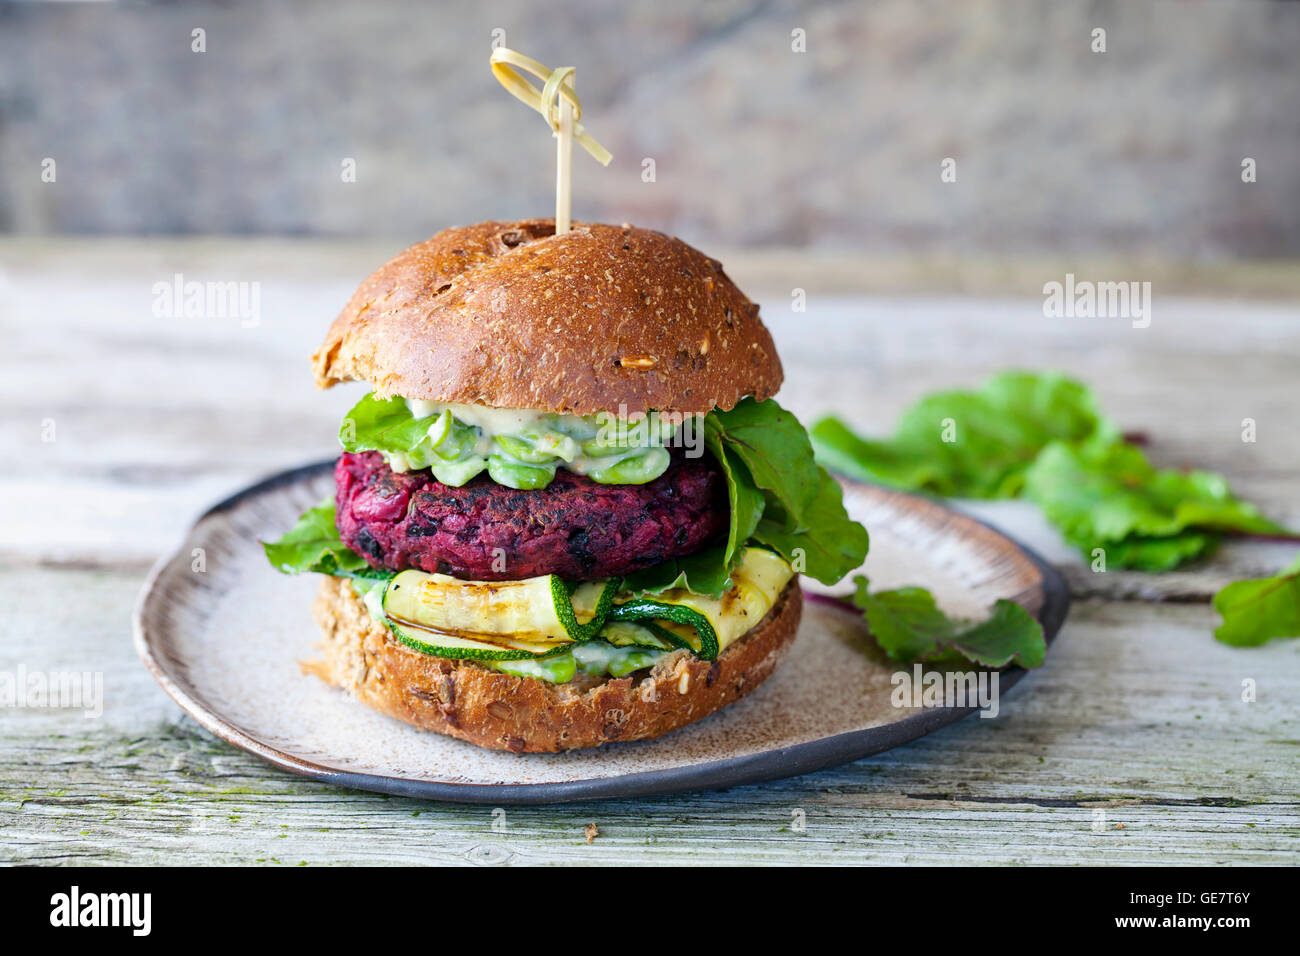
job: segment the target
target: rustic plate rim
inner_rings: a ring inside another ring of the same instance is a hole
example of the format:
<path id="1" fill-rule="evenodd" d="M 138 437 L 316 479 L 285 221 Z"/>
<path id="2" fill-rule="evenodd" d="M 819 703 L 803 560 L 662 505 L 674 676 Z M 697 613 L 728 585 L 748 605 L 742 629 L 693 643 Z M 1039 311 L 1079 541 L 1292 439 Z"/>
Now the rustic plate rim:
<path id="1" fill-rule="evenodd" d="M 248 499 L 333 469 L 332 458 L 275 473 L 233 493 L 205 510 L 190 524 L 177 547 L 156 561 L 145 579 L 132 614 L 133 642 L 139 657 L 156 681 L 181 709 L 217 737 L 282 769 L 336 786 L 441 802 L 504 805 L 537 805 L 661 795 L 670 793 L 723 789 L 797 776 L 848 763 L 915 740 L 960 720 L 979 709 L 973 706 L 934 708 L 893 723 L 838 734 L 772 750 L 681 767 L 558 782 L 527 784 L 492 784 L 427 780 L 336 769 L 275 748 L 262 742 L 200 703 L 175 680 L 154 652 L 154 642 L 145 623 L 145 613 L 161 573 L 180 554 L 198 526 L 212 516 L 230 511 Z M 884 489 L 992 531 L 1031 562 L 1042 576 L 1043 603 L 1037 614 L 1049 647 L 1061 629 L 1071 604 L 1070 592 L 1064 577 L 1034 551 L 987 522 L 951 508 L 932 498 Z M 1014 686 L 1029 672 L 1017 665 L 1002 672 L 1000 686 L 1005 690 Z M 840 477 L 846 485 L 870 488 L 880 487 Z"/>

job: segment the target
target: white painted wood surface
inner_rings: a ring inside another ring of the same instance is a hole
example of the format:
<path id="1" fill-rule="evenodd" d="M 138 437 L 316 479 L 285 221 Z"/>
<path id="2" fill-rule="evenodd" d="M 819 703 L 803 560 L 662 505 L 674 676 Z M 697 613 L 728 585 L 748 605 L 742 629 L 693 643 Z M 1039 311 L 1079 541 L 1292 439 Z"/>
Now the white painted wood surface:
<path id="1" fill-rule="evenodd" d="M 33 242 L 0 240 L 0 440 L 0 594 L 8 611 L 0 636 L 0 670 L 102 672 L 105 708 L 98 719 L 74 711 L 22 708 L 0 710 L 0 860 L 60 862 L 497 863 L 840 862 L 1296 862 L 1300 857 L 1300 643 L 1281 642 L 1246 652 L 1217 645 L 1208 597 L 1228 579 L 1274 571 L 1294 555 L 1295 545 L 1234 541 L 1207 563 L 1165 576 L 1090 573 L 1031 510 L 1012 502 L 975 509 L 1057 562 L 1085 599 L 1079 600 L 1046 666 L 1011 692 L 997 720 L 968 720 L 899 750 L 825 773 L 732 791 L 564 807 L 510 809 L 495 831 L 491 812 L 336 790 L 276 771 L 198 730 L 156 687 L 131 650 L 129 614 L 146 568 L 205 506 L 262 475 L 332 454 L 336 421 L 359 392 L 315 393 L 305 359 L 359 278 L 401 245 L 276 242 Z M 1023 270 L 1006 281 L 1011 297 L 848 295 L 880 288 L 880 270 L 802 256 L 723 256 L 734 277 L 761 298 L 788 370 L 782 399 L 805 418 L 836 408 L 867 431 L 887 430 L 904 403 L 931 389 L 969 384 L 1004 366 L 1063 368 L 1089 381 L 1124 428 L 1147 433 L 1157 463 L 1215 468 L 1274 517 L 1300 526 L 1300 307 L 1296 300 L 1182 299 L 1157 288 L 1151 328 L 1134 330 L 1125 320 L 1047 320 L 1032 290 L 1065 270 Z M 153 286 L 181 272 L 188 280 L 260 282 L 260 320 L 155 317 Z M 792 287 L 807 289 L 808 313 L 789 311 Z M 1241 419 L 1254 418 L 1259 441 L 1241 442 Z M 1241 701 L 1245 679 L 1256 681 L 1258 700 Z M 601 835 L 588 846 L 582 828 L 592 821 Z M 797 809 L 806 814 L 806 833 L 791 826 Z M 1265 285 L 1286 292 L 1290 280 L 1273 276 Z"/>

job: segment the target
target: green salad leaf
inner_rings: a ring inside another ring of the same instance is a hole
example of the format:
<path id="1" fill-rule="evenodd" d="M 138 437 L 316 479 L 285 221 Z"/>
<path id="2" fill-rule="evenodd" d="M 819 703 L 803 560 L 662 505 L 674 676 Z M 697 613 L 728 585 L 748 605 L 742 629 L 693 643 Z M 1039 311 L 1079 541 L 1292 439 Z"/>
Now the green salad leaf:
<path id="1" fill-rule="evenodd" d="M 731 561 L 737 548 L 750 537 L 780 554 L 800 572 L 832 585 L 861 564 L 869 547 L 868 531 L 847 516 L 838 483 L 814 461 L 810 437 L 793 415 L 771 399 L 759 403 L 747 398 L 729 411 L 711 411 L 705 421 L 707 443 L 722 464 L 732 505 L 726 561 Z"/>
<path id="2" fill-rule="evenodd" d="M 753 486 L 767 493 L 770 499 L 782 507 L 780 519 L 788 525 L 787 531 L 804 530 L 793 524 L 814 502 L 821 490 L 820 476 L 808 433 L 793 415 L 774 401 L 757 402 L 746 397 L 728 412 L 715 411 L 705 418 L 706 433 L 727 451 L 729 457 L 740 460 L 748 471 Z"/>
<path id="3" fill-rule="evenodd" d="M 401 398 L 380 399 L 371 393 L 364 396 L 345 416 L 340 425 L 339 440 L 345 450 L 350 452 L 377 451 L 393 454 L 404 454 L 413 450 L 428 437 L 428 430 L 434 419 L 428 418 L 416 419 Z"/>
<path id="4" fill-rule="evenodd" d="M 626 589 L 639 593 L 659 593 L 672 588 L 683 587 L 696 594 L 717 596 L 721 594 L 731 586 L 730 575 L 731 562 L 727 559 L 724 546 L 716 546 L 689 556 L 669 560 L 626 576 L 623 585 Z"/>
<path id="5" fill-rule="evenodd" d="M 1276 576 L 1232 582 L 1213 597 L 1213 607 L 1223 616 L 1223 622 L 1215 631 L 1216 640 L 1235 646 L 1257 646 L 1275 638 L 1300 638 L 1300 556 Z"/>
<path id="6" fill-rule="evenodd" d="M 754 483 L 743 461 L 723 443 L 718 423 L 706 418 L 705 435 L 706 445 L 722 469 L 727 485 L 730 520 L 727 540 L 720 558 L 725 568 L 730 566 L 739 550 L 752 533 L 760 520 L 766 505 L 765 495 Z"/>
<path id="7" fill-rule="evenodd" d="M 1234 497 L 1222 476 L 1204 471 L 1181 471 L 1153 468 L 1140 448 L 1119 442 L 1102 445 L 1094 441 L 1074 447 L 1058 441 L 1046 446 L 1025 474 L 1025 493 L 1062 532 L 1067 540 L 1088 555 L 1096 548 L 1105 549 L 1107 565 L 1157 571 L 1165 570 L 1210 550 L 1224 531 L 1259 534 L 1286 534 L 1286 529 L 1263 516 L 1255 507 Z"/>
<path id="8" fill-rule="evenodd" d="M 835 584 L 846 574 L 862 564 L 869 547 L 869 537 L 865 527 L 848 519 L 842 500 L 842 490 L 838 482 L 823 469 L 819 469 L 817 494 L 799 516 L 799 522 L 806 530 L 794 531 L 787 530 L 790 521 L 771 516 L 781 509 L 768 509 L 755 528 L 753 539 L 784 556 L 800 573 L 806 573 L 825 584 Z"/>
<path id="9" fill-rule="evenodd" d="M 839 419 L 824 418 L 810 432 L 819 460 L 848 476 L 914 490 L 969 497 L 1024 497 L 1036 503 L 1067 540 L 1091 561 L 1101 548 L 1107 567 L 1164 572 L 1212 552 L 1224 533 L 1300 537 L 1233 495 L 1224 477 L 1204 470 L 1155 469 L 1140 448 L 1125 442 L 1115 425 L 1101 415 L 1087 388 L 1059 375 L 1010 372 L 992 377 L 976 391 L 948 391 L 924 398 L 907 410 L 892 440 L 875 441 L 857 436 Z M 1276 637 L 1300 636 L 1300 565 L 1300 560 L 1274 577 L 1237 582 L 1222 589 L 1213 600 L 1224 619 L 1215 636 L 1223 642 L 1241 646 L 1259 644 Z M 875 617 L 872 628 L 885 634 L 882 644 L 906 653 L 924 650 L 932 633 L 949 634 L 928 596 L 911 588 L 869 597 L 861 584 L 858 603 L 868 602 Z"/>
<path id="10" fill-rule="evenodd" d="M 1055 441 L 1111 440 L 1119 435 L 1115 425 L 1101 415 L 1092 394 L 1082 384 L 1060 375 L 1013 371 L 995 375 L 973 391 L 945 391 L 922 398 L 904 412 L 893 437 L 879 442 L 860 437 L 835 418 L 824 418 L 815 423 L 810 433 L 819 460 L 844 475 L 904 489 L 973 498 L 1014 498 L 1022 489 L 1024 473 L 1045 445 Z"/>
<path id="11" fill-rule="evenodd" d="M 275 542 L 262 542 L 267 558 L 274 567 L 284 573 L 311 572 L 343 577 L 389 577 L 391 572 L 373 570 L 362 557 L 351 550 L 342 541 L 335 522 L 335 503 L 333 498 L 328 498 L 302 514 L 293 528 Z"/>
<path id="12" fill-rule="evenodd" d="M 817 421 L 811 432 L 818 459 L 847 475 L 911 490 L 978 498 L 1029 497 L 1089 561 L 1101 547 L 1108 567 L 1164 572 L 1213 551 L 1223 533 L 1288 534 L 1287 530 L 1232 495 L 1224 478 L 1211 472 L 1155 469 L 1140 449 L 1123 441 L 1117 427 L 1100 413 L 1093 395 L 1081 384 L 1054 373 L 1005 372 L 989 379 L 976 391 L 947 391 L 923 398 L 906 411 L 892 440 L 874 441 L 857 436 L 836 418 Z"/>
<path id="13" fill-rule="evenodd" d="M 1171 571 L 1188 562 L 1209 554 L 1216 548 L 1222 536 L 1212 532 L 1185 531 L 1167 537 L 1129 536 L 1121 540 L 1104 544 L 1076 544 L 1085 556 L 1095 560 L 1094 552 L 1099 546 L 1104 551 L 1106 568 L 1120 568 L 1152 573 Z"/>
<path id="14" fill-rule="evenodd" d="M 863 563 L 869 544 L 868 532 L 846 515 L 839 483 L 814 461 L 809 436 L 794 416 L 774 401 L 757 402 L 746 398 L 730 411 L 712 411 L 705 418 L 705 444 L 721 466 L 728 488 L 730 523 L 726 544 L 627 576 L 625 585 L 652 593 L 683 585 L 698 594 L 718 595 L 730 586 L 729 572 L 741 547 L 751 540 L 778 553 L 797 570 L 830 585 Z"/>
<path id="15" fill-rule="evenodd" d="M 907 587 L 870 593 L 868 578 L 859 574 L 855 579 L 854 604 L 863 611 L 873 637 L 890 659 L 902 662 L 921 661 L 942 664 L 954 664 L 963 660 L 985 667 L 1000 668 L 1014 662 L 1026 668 L 1037 668 L 1045 661 L 1046 643 L 1041 624 L 1019 604 L 1005 599 L 996 602 L 989 618 L 979 624 L 952 619 L 939 609 L 932 594 L 921 587 Z"/>

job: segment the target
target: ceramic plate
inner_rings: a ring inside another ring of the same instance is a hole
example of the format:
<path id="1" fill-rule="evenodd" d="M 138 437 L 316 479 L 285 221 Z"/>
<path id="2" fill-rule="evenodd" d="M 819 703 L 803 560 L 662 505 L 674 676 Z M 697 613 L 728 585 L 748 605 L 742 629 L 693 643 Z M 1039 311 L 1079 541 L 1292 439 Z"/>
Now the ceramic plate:
<path id="1" fill-rule="evenodd" d="M 306 508 L 333 492 L 332 463 L 324 462 L 273 476 L 216 505 L 200 519 L 174 554 L 162 560 L 149 575 L 135 613 L 137 651 L 166 692 L 204 727 L 229 742 L 282 768 L 338 785 L 429 799 L 493 804 L 546 803 L 720 788 L 801 774 L 858 759 L 906 743 L 969 714 L 974 708 L 898 708 L 891 704 L 891 675 L 899 669 L 867 646 L 860 616 L 815 594 L 807 601 L 795 648 L 772 677 L 748 697 L 699 722 L 660 738 L 562 754 L 522 755 L 488 750 L 413 728 L 368 709 L 299 669 L 319 636 L 309 610 L 319 583 L 315 575 L 285 577 L 268 566 L 258 540 L 279 537 Z M 848 484 L 845 504 L 871 532 L 871 552 L 864 569 L 876 587 L 924 584 L 950 613 L 980 618 L 996 598 L 1014 598 L 1041 619 L 1050 642 L 1062 625 L 1070 599 L 1063 579 L 1036 556 L 988 526 L 927 499 L 866 485 Z M 1000 677 L 1003 691 L 1026 673 L 1012 668 Z M 204 571 L 195 571 L 195 549 L 202 549 Z"/>

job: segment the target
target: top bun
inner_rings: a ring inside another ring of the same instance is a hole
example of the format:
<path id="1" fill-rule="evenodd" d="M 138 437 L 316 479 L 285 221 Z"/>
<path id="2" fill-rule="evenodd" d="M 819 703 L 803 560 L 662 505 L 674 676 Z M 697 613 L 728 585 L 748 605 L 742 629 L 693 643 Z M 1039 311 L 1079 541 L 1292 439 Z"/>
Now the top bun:
<path id="1" fill-rule="evenodd" d="M 770 335 L 758 317 L 758 308 L 734 285 L 717 262 L 675 238 L 637 227 L 574 223 L 571 232 L 556 237 L 552 219 L 487 223 L 449 229 L 400 253 L 365 280 L 332 325 L 312 364 L 319 387 L 351 380 L 368 380 L 378 395 L 576 414 L 619 410 L 697 412 L 730 408 L 747 395 L 763 401 L 777 391 L 784 375 Z"/>

